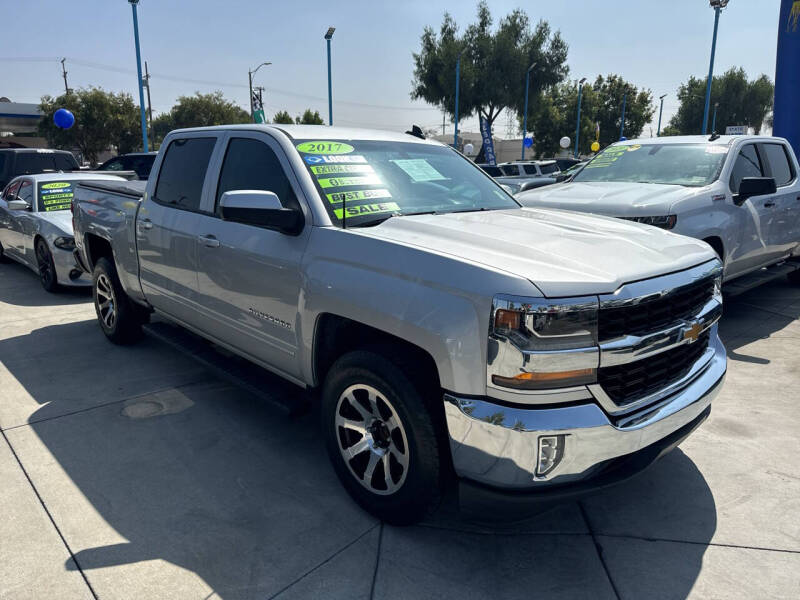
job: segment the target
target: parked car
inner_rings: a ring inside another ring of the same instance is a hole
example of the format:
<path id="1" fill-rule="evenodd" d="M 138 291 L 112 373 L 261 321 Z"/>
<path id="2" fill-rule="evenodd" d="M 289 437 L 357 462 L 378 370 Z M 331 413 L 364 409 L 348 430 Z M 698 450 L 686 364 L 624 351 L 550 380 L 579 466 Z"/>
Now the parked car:
<path id="1" fill-rule="evenodd" d="M 495 181 L 510 188 L 514 194 L 527 190 L 540 188 L 557 182 L 557 178 L 549 177 L 496 177 Z"/>
<path id="2" fill-rule="evenodd" d="M 120 155 L 112 158 L 101 164 L 97 169 L 99 171 L 134 171 L 140 180 L 147 180 L 157 154 L 156 152 L 150 152 L 146 153 L 132 153 Z"/>
<path id="3" fill-rule="evenodd" d="M 539 160 L 535 161 L 517 161 L 498 164 L 504 176 L 509 177 L 535 177 L 550 176 L 554 177 L 558 174 L 559 170 L 558 166 L 555 160 Z"/>
<path id="4" fill-rule="evenodd" d="M 791 147 L 784 138 L 757 136 L 723 136 L 713 135 L 630 140 L 613 144 L 595 157 L 568 183 L 543 190 L 526 192 L 518 198 L 526 206 L 550 207 L 617 217 L 648 224 L 706 241 L 723 261 L 725 282 L 759 271 L 755 283 L 769 278 L 760 269 L 777 266 L 775 276 L 787 273 L 796 278 L 795 269 L 800 263 L 783 264 L 784 260 L 800 254 L 800 185 L 797 160 Z"/>
<path id="5" fill-rule="evenodd" d="M 566 181 L 571 180 L 577 173 L 581 171 L 588 161 L 581 161 L 568 168 L 564 170 L 556 177 L 556 181 L 560 183 Z"/>
<path id="6" fill-rule="evenodd" d="M 582 162 L 584 162 L 581 159 L 572 157 L 555 157 L 553 160 L 556 162 L 559 169 L 562 173 Z"/>
<path id="7" fill-rule="evenodd" d="M 525 209 L 455 150 L 437 142 L 386 132 L 318 126 L 241 125 L 171 131 L 164 141 L 142 197 L 120 184 L 89 182 L 78 186 L 73 204 L 77 253 L 85 269 L 93 273 L 95 306 L 100 328 L 112 343 L 132 343 L 151 310 L 307 389 L 319 389 L 321 429 L 334 468 L 344 487 L 362 507 L 390 524 L 415 523 L 435 507 L 452 468 L 458 477 L 461 502 L 506 515 L 511 505 L 528 509 L 538 500 L 558 500 L 618 481 L 644 468 L 681 441 L 706 418 L 726 372 L 726 355 L 716 327 L 721 312 L 720 263 L 708 244 L 637 223 L 554 210 Z"/>
<path id="8" fill-rule="evenodd" d="M 69 172 L 79 170 L 79 165 L 71 152 L 59 150 L 24 148 L 13 148 L 9 149 L 0 149 L 0 189 L 4 188 L 14 177 L 21 175 L 28 175 L 49 172 Z"/>
<path id="9" fill-rule="evenodd" d="M 123 179 L 115 176 L 80 173 L 50 173 L 16 177 L 6 187 L 0 197 L 0 258 L 8 257 L 28 267 L 38 273 L 43 287 L 50 292 L 56 292 L 60 286 L 91 286 L 91 280 L 77 264 L 73 252 L 75 248 L 70 208 L 75 186 L 79 183 L 91 181 L 114 181 L 122 183 Z"/>
<path id="10" fill-rule="evenodd" d="M 504 176 L 503 172 L 499 166 L 486 163 L 480 163 L 476 165 L 479 167 L 490 176 L 495 178 Z"/>

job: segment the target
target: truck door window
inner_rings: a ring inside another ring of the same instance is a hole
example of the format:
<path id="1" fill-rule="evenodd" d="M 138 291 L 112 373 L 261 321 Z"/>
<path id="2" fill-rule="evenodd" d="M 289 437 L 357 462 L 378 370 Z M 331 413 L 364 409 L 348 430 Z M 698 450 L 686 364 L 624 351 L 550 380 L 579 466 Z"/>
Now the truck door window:
<path id="1" fill-rule="evenodd" d="M 250 138 L 232 138 L 229 143 L 222 166 L 216 197 L 215 212 L 219 213 L 219 201 L 223 193 L 234 190 L 257 190 L 270 191 L 276 194 L 284 207 L 300 209 L 294 192 L 275 152 L 266 143 Z"/>
<path id="2" fill-rule="evenodd" d="M 18 198 L 27 202 L 31 207 L 33 204 L 33 186 L 31 180 L 23 180 L 19 189 Z"/>
<path id="3" fill-rule="evenodd" d="M 537 169 L 535 165 L 524 165 L 523 168 L 525 174 L 533 175 L 537 175 Z"/>
<path id="4" fill-rule="evenodd" d="M 788 185 L 794 178 L 794 174 L 787 155 L 785 148 L 782 144 L 767 143 L 762 145 L 766 161 L 771 171 L 771 175 L 775 180 L 777 187 Z"/>
<path id="5" fill-rule="evenodd" d="M 159 172 L 157 184 L 153 200 L 158 203 L 185 210 L 200 211 L 201 196 L 203 185 L 210 158 L 217 139 L 213 137 L 203 138 L 189 138 L 173 140 L 168 147 Z"/>
<path id="6" fill-rule="evenodd" d="M 763 176 L 763 171 L 761 163 L 754 144 L 748 144 L 741 149 L 735 163 L 734 164 L 730 179 L 730 186 L 731 190 L 734 194 L 738 194 L 739 186 L 743 177 L 759 177 Z"/>

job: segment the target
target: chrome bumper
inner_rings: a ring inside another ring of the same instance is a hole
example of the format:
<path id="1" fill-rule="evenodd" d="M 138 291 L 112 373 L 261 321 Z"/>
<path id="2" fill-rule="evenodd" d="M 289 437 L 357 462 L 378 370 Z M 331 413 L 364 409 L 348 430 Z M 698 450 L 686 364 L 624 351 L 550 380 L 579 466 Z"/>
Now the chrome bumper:
<path id="1" fill-rule="evenodd" d="M 618 419 L 611 417 L 595 402 L 563 407 L 541 408 L 510 407 L 481 399 L 460 398 L 449 394 L 445 394 L 445 410 L 454 467 L 459 476 L 494 487 L 527 490 L 586 479 L 606 461 L 635 453 L 659 441 L 693 421 L 706 410 L 721 388 L 726 370 L 726 353 L 714 324 L 709 347 L 714 350 L 711 359 L 684 387 L 653 404 Z M 545 478 L 536 476 L 539 436 L 564 435 L 563 459 Z"/>

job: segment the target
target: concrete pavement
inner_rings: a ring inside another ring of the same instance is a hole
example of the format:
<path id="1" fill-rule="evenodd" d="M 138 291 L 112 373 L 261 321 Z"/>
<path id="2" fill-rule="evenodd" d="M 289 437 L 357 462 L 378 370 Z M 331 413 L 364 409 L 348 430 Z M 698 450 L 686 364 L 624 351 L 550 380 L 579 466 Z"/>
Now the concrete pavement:
<path id="1" fill-rule="evenodd" d="M 201 366 L 152 338 L 130 348 L 114 347 L 101 336 L 88 293 L 68 292 L 55 296 L 43 292 L 34 274 L 16 264 L 0 264 L 0 598 L 512 598 L 556 596 L 560 598 L 800 598 L 800 428 L 800 287 L 781 280 L 727 302 L 722 328 L 730 359 L 728 381 L 707 422 L 675 451 L 638 478 L 577 503 L 568 503 L 526 522 L 488 525 L 464 520 L 449 501 L 427 522 L 411 528 L 383 526 L 353 504 L 336 480 L 317 432 L 314 413 L 290 420 L 257 399 L 206 372 Z"/>

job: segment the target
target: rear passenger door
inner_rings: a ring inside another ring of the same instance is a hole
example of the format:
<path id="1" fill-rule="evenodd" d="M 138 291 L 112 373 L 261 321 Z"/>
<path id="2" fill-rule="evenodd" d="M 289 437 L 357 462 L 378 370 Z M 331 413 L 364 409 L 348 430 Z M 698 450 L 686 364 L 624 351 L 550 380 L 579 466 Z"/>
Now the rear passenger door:
<path id="1" fill-rule="evenodd" d="M 279 144 L 266 133 L 237 131 L 229 134 L 224 153 L 220 153 L 219 178 L 212 204 L 214 214 L 200 215 L 200 236 L 198 240 L 198 278 L 199 300 L 205 317 L 202 327 L 213 337 L 225 342 L 249 357 L 291 376 L 299 377 L 297 317 L 301 280 L 300 264 L 310 233 L 310 216 L 298 182 Z M 224 221 L 220 217 L 219 201 L 224 192 L 234 190 L 259 190 L 275 192 L 285 208 L 298 208 L 304 213 L 306 225 L 301 233 L 295 236 L 253 225 Z"/>
<path id="2" fill-rule="evenodd" d="M 137 217 L 136 232 L 142 289 L 149 302 L 158 310 L 187 325 L 196 325 L 199 319 L 196 302 L 197 290 L 197 239 L 200 233 L 200 221 L 205 194 L 212 193 L 207 180 L 209 164 L 220 136 L 217 132 L 193 132 L 172 139 L 165 151 L 154 188 L 149 187 Z"/>
<path id="3" fill-rule="evenodd" d="M 797 174 L 789 150 L 782 142 L 768 142 L 759 145 L 760 152 L 767 174 L 776 180 L 777 193 L 772 200 L 775 204 L 772 228 L 770 232 L 772 236 L 771 242 L 775 247 L 776 254 L 782 256 L 790 253 L 800 240 L 800 188 L 797 184 Z"/>

